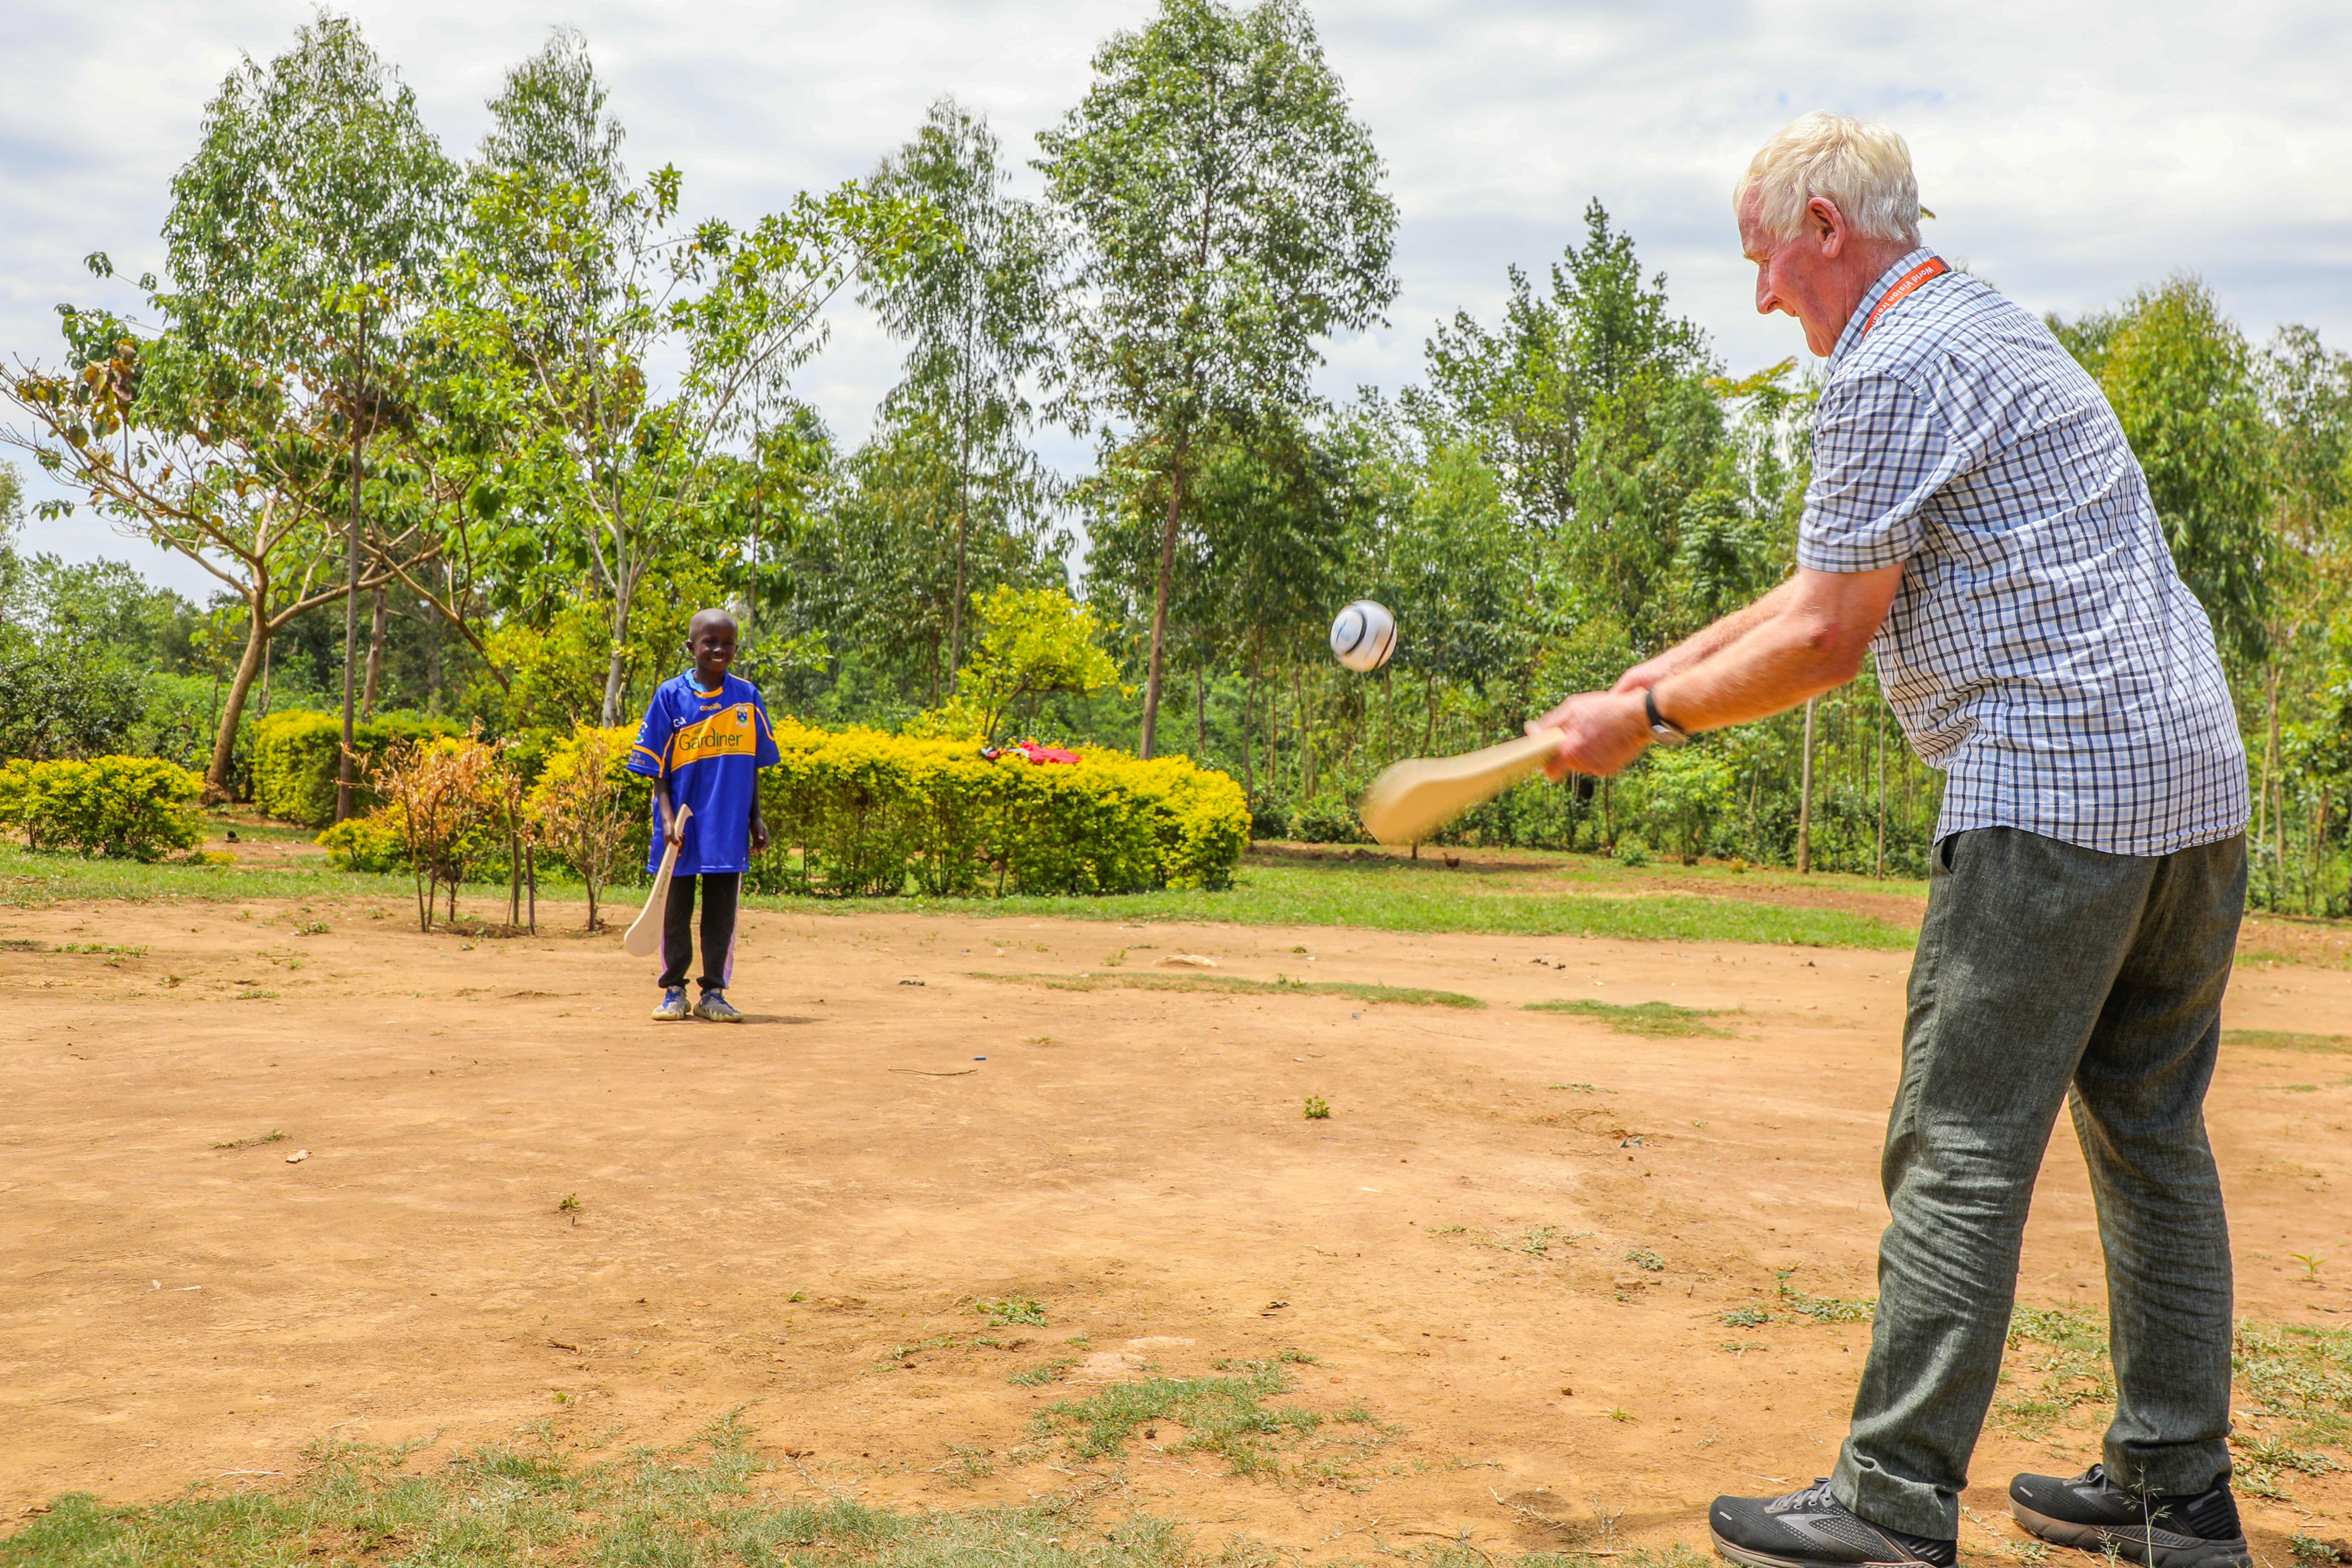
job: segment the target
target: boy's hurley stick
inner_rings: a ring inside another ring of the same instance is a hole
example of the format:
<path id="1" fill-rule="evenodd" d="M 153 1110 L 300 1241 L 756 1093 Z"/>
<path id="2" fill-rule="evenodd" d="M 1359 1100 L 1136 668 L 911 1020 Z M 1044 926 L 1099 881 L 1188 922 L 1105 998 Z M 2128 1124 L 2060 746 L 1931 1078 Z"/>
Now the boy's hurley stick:
<path id="1" fill-rule="evenodd" d="M 663 925 L 663 911 L 674 868 L 682 843 L 683 835 L 668 843 L 644 907 L 622 940 L 625 952 L 635 957 L 652 956 L 660 950 Z M 691 817 L 691 806 L 679 805 L 676 818 L 680 826 Z"/>
<path id="2" fill-rule="evenodd" d="M 1465 809 L 1489 800 L 1537 771 L 1565 736 L 1561 729 L 1549 728 L 1525 737 L 1458 756 L 1438 759 L 1413 759 L 1392 764 L 1375 778 L 1360 801 L 1358 813 L 1364 826 L 1381 845 L 1400 846 L 1423 842 L 1439 826 Z"/>

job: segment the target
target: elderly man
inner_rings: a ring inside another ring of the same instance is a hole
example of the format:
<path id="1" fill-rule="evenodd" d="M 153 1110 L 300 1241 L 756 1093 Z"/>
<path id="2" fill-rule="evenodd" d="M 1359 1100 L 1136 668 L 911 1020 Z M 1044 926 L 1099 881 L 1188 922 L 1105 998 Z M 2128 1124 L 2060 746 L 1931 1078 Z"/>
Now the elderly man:
<path id="1" fill-rule="evenodd" d="M 1544 717 L 1567 731 L 1550 770 L 1614 773 L 1647 747 L 1776 713 L 1853 679 L 1867 648 L 1911 745 L 1948 774 L 1882 1171 L 1888 1203 L 1873 1344 L 1833 1476 L 1778 1500 L 1717 1499 L 1710 1525 L 1724 1555 L 1761 1566 L 1954 1563 L 1960 1491 L 1998 1375 L 2032 1189 L 2060 1104 L 2068 1100 L 2093 1185 L 2106 1264 L 2116 1405 L 2099 1464 L 2074 1479 L 2021 1475 L 2010 1487 L 2015 1518 L 2037 1537 L 2171 1568 L 2244 1568 L 2250 1558 L 2228 1482 L 2232 1272 L 2221 1192 L 2201 1116 L 2246 882 L 2244 758 L 2208 617 L 2176 574 L 2144 479 L 2105 397 L 2037 318 L 1923 247 L 1908 150 L 1895 133 L 1841 116 L 1809 115 L 1759 152 L 1735 192 L 1740 239 L 1758 269 L 1758 310 L 1793 314 L 1827 365 L 1794 575 L 1751 605 Z"/>

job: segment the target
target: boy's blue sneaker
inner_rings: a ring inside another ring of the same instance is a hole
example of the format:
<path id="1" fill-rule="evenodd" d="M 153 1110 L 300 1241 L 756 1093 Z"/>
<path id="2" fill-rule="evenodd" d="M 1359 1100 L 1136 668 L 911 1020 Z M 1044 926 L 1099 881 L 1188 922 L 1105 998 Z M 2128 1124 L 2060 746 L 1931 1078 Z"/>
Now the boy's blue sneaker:
<path id="1" fill-rule="evenodd" d="M 683 1021 L 692 1016 L 683 986 L 666 989 L 660 1005 L 653 1011 L 652 1017 L 656 1021 Z"/>
<path id="2" fill-rule="evenodd" d="M 722 992 L 716 990 L 706 990 L 693 1010 L 694 1016 L 708 1021 L 726 1023 L 741 1023 L 745 1016 L 727 1001 Z"/>

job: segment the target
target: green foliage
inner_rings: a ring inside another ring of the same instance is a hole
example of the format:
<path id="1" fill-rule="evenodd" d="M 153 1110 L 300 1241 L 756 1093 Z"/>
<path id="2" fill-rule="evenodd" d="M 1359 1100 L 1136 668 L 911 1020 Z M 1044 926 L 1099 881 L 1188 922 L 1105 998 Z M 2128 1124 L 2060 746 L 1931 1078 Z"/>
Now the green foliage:
<path id="1" fill-rule="evenodd" d="M 991 1326 L 1047 1326 L 1047 1316 L 1042 1304 L 1030 1298 L 1015 1296 L 1002 1300 L 982 1300 L 974 1304 L 974 1310 L 988 1318 Z"/>
<path id="2" fill-rule="evenodd" d="M 333 822 L 341 760 L 341 722 L 340 714 L 301 710 L 272 714 L 254 726 L 254 792 L 257 804 L 271 816 L 320 829 Z M 371 722 L 354 726 L 353 745 L 364 767 L 394 742 L 457 734 L 457 725 L 432 715 L 383 713 Z M 354 789 L 355 813 L 378 804 L 366 789 Z"/>
<path id="3" fill-rule="evenodd" d="M 101 756 L 94 759 L 0 763 L 0 826 L 23 832 L 30 847 L 78 851 L 84 855 L 152 861 L 174 849 L 193 849 L 205 836 L 196 807 L 203 785 L 197 775 L 164 761 L 142 757 Z"/>
<path id="4" fill-rule="evenodd" d="M 866 730 L 831 733 L 782 722 L 776 731 L 782 761 L 761 773 L 761 799 L 776 847 L 753 863 L 752 888 L 838 895 L 897 895 L 910 879 L 926 894 L 1126 892 L 1150 888 L 1217 888 L 1228 884 L 1246 844 L 1246 815 L 1238 786 L 1181 758 L 1139 763 L 1115 752 L 1087 751 L 1078 765 L 1031 764 L 1014 753 L 989 762 L 969 742 L 906 739 Z"/>
<path id="5" fill-rule="evenodd" d="M 2204 604 L 2222 644 L 2242 660 L 2257 661 L 2264 651 L 2275 549 L 2265 524 L 2271 487 L 2271 438 L 2264 422 L 2252 355 L 2238 328 L 2223 315 L 2210 289 L 2194 277 L 2179 276 L 2157 288 L 2144 289 L 2116 310 L 2053 326 L 2100 384 L 2131 442 L 2181 575 Z"/>
<path id="6" fill-rule="evenodd" d="M 981 736 L 991 739 L 1015 715 L 1034 714 L 1038 700 L 1054 692 L 1085 696 L 1116 684 L 1119 669 L 1099 645 L 1103 628 L 1096 615 L 1056 588 L 1020 589 L 1006 584 L 974 600 L 980 632 L 960 696 L 979 716 Z"/>

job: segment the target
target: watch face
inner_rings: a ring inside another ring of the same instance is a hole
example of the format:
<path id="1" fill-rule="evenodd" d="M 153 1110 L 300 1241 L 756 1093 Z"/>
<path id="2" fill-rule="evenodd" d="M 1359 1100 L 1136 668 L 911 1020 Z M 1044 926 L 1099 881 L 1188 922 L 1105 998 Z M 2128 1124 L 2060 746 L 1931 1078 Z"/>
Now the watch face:
<path id="1" fill-rule="evenodd" d="M 1652 725 L 1654 743 L 1670 747 L 1680 746 L 1687 742 L 1688 736 L 1664 722 Z"/>

